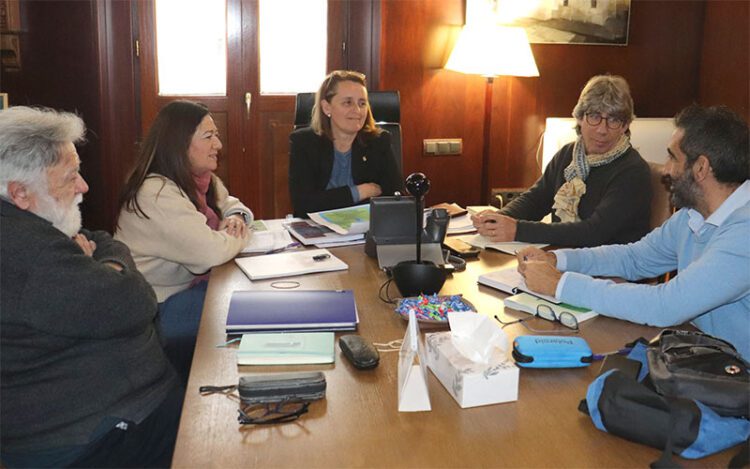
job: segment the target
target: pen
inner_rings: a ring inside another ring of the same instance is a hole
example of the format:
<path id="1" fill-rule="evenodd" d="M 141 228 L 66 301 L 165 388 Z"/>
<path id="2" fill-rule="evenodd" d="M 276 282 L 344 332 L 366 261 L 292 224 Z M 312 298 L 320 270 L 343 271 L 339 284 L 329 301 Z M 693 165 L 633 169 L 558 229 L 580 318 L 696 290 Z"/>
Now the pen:
<path id="1" fill-rule="evenodd" d="M 313 256 L 312 259 L 315 261 L 322 261 L 326 259 L 330 258 L 330 254 L 324 253 L 325 254 L 321 254 Z"/>
<path id="2" fill-rule="evenodd" d="M 297 242 L 294 242 L 279 248 L 269 250 L 263 253 L 266 254 L 272 254 L 279 253 L 292 248 L 297 247 L 301 244 Z"/>

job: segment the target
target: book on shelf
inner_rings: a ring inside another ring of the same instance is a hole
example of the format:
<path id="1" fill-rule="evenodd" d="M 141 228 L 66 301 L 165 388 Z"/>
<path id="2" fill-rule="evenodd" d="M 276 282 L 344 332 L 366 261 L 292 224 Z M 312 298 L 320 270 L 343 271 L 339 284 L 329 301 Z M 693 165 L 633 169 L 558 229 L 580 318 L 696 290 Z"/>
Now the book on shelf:
<path id="1" fill-rule="evenodd" d="M 326 226 L 320 225 L 311 220 L 300 220 L 293 221 L 285 225 L 290 234 L 299 240 L 303 244 L 307 246 L 312 245 L 337 242 L 353 241 L 357 240 L 364 239 L 364 233 L 356 233 L 344 235 L 337 233 Z"/>
<path id="2" fill-rule="evenodd" d="M 243 334 L 237 353 L 237 360 L 239 365 L 276 365 L 299 364 L 325 364 L 334 362 L 334 332 L 282 332 L 280 333 L 259 333 Z"/>
<path id="3" fill-rule="evenodd" d="M 512 294 L 516 294 L 521 292 L 525 292 L 544 299 L 552 303 L 558 304 L 561 302 L 554 297 L 534 292 L 527 288 L 524 279 L 515 267 L 511 267 L 483 274 L 478 277 L 478 283 L 487 286 Z"/>
<path id="4" fill-rule="evenodd" d="M 559 318 L 560 313 L 567 312 L 575 316 L 579 323 L 597 316 L 598 313 L 589 309 L 575 306 L 562 302 L 555 304 L 538 297 L 525 293 L 520 293 L 503 299 L 505 306 L 520 311 L 531 314 L 536 314 L 537 306 L 541 304 L 545 305 L 551 308 Z"/>
<path id="5" fill-rule="evenodd" d="M 521 250 L 528 247 L 535 247 L 540 249 L 548 246 L 549 244 L 517 242 L 496 242 L 490 241 L 487 237 L 477 234 L 475 235 L 461 236 L 459 239 L 473 246 L 483 249 L 492 249 L 509 254 L 514 255 Z"/>
<path id="6" fill-rule="evenodd" d="M 235 262 L 244 273 L 252 280 L 259 280 L 307 274 L 311 273 L 347 270 L 349 266 L 325 249 L 313 249 L 249 257 L 235 258 Z"/>
<path id="7" fill-rule="evenodd" d="M 289 331 L 293 332 L 351 330 L 356 329 L 358 322 L 358 314 L 352 290 L 250 290 L 250 291 L 233 291 L 227 316 L 226 332 L 232 334 L 256 331 Z"/>
<path id="8" fill-rule="evenodd" d="M 307 213 L 311 220 L 320 225 L 324 226 L 341 235 L 363 234 L 368 231 L 370 223 L 370 208 L 369 204 L 360 205 L 311 213 Z"/>

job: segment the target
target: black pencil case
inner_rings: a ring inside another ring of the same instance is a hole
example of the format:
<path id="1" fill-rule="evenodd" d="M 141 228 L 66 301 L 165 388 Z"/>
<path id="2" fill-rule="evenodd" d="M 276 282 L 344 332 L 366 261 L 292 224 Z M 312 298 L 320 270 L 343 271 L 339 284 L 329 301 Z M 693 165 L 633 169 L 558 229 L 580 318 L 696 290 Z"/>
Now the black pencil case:
<path id="1" fill-rule="evenodd" d="M 297 372 L 293 373 L 278 373 L 240 376 L 238 390 L 242 402 L 246 404 L 272 403 L 298 401 L 314 401 L 325 397 L 326 381 L 323 372 Z"/>

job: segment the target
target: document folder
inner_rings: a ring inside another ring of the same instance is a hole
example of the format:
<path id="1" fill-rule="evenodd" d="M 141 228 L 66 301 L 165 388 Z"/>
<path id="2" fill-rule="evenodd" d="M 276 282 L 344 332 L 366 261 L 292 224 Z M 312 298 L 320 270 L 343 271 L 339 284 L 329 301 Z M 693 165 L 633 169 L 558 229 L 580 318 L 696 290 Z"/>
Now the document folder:
<path id="1" fill-rule="evenodd" d="M 226 326 L 227 333 L 232 334 L 256 331 L 322 331 L 355 330 L 358 322 L 358 315 L 352 290 L 297 290 L 293 291 L 234 291 L 230 302 Z"/>

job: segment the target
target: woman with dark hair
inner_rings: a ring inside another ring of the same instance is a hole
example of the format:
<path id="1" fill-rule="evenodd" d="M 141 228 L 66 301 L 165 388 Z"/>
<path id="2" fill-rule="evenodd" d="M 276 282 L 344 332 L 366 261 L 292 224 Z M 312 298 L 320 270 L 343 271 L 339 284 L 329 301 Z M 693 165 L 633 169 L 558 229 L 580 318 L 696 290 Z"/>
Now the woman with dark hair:
<path id="1" fill-rule="evenodd" d="M 217 128 L 205 105 L 189 101 L 173 101 L 160 111 L 141 146 L 139 155 L 122 191 L 115 237 L 129 246 L 137 266 L 154 289 L 159 303 L 160 326 L 166 341 L 165 351 L 183 376 L 187 378 L 204 299 L 208 273 L 212 267 L 222 264 L 236 256 L 246 244 L 249 233 L 247 226 L 252 220 L 252 212 L 236 198 L 229 195 L 221 180 L 213 173 L 217 168 L 219 151 L 222 147 Z"/>
<path id="2" fill-rule="evenodd" d="M 308 213 L 350 206 L 380 195 L 392 195 L 401 188 L 401 179 L 392 150 L 389 133 L 376 127 L 368 99 L 365 75 L 351 71 L 335 71 L 328 75 L 317 92 L 311 118 L 311 127 L 296 130 L 290 137 L 289 187 L 295 216 L 306 217 Z"/>
<path id="3" fill-rule="evenodd" d="M 573 112 L 576 122 L 577 140 L 564 146 L 553 158 L 533 187 L 512 201 L 498 213 L 488 211 L 471 217 L 479 233 L 496 242 L 516 241 L 577 247 L 627 243 L 637 241 L 649 231 L 651 188 L 649 166 L 630 142 L 630 125 L 634 118 L 633 100 L 626 80 L 620 76 L 600 75 L 591 78 L 584 87 Z M 539 221 L 551 212 L 553 224 Z"/>

